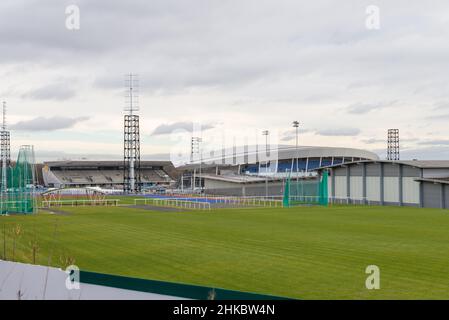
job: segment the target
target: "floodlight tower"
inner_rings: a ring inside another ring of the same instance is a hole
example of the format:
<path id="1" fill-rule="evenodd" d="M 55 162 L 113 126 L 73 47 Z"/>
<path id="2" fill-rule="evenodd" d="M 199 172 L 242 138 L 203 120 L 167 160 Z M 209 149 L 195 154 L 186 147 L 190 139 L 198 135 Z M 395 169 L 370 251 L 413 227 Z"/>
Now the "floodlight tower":
<path id="1" fill-rule="evenodd" d="M 388 138 L 387 143 L 387 160 L 400 160 L 400 156 L 399 141 L 400 143 L 399 136 L 399 129 L 388 129 L 387 138 Z"/>
<path id="2" fill-rule="evenodd" d="M 140 138 L 139 117 L 138 113 L 139 109 L 138 100 L 138 82 L 137 75 L 131 73 L 125 76 L 126 96 L 126 102 L 124 120 L 124 193 L 137 193 L 141 191 L 140 160 Z"/>
<path id="3" fill-rule="evenodd" d="M 6 122 L 6 103 L 7 102 L 3 101 L 3 105 L 2 116 L 3 116 L 1 129 L 0 134 L 0 155 L 2 164 L 1 165 L 1 185 L 0 189 L 1 195 L 1 209 L 0 214 L 6 213 L 4 209 L 4 202 L 8 201 L 7 196 L 7 169 L 10 164 L 10 133 L 7 129 Z"/>
<path id="4" fill-rule="evenodd" d="M 298 146 L 299 138 L 299 125 L 300 125 L 299 121 L 296 121 L 296 120 L 292 122 L 292 126 L 295 128 L 296 132 L 296 142 L 295 146 L 296 156 L 296 179 L 299 180 L 299 161 Z"/>
<path id="5" fill-rule="evenodd" d="M 267 156 L 270 156 L 270 152 L 268 142 L 269 131 L 268 130 L 264 130 L 261 134 L 265 136 L 265 151 Z"/>
<path id="6" fill-rule="evenodd" d="M 202 157 L 200 145 L 201 141 L 202 143 L 202 138 L 200 137 L 192 137 L 191 140 L 191 162 L 193 163 L 195 159 L 195 154 L 198 154 L 200 158 L 200 189 L 201 187 L 201 181 Z M 192 190 L 194 190 L 196 186 L 196 168 L 194 168 L 193 179 Z"/>

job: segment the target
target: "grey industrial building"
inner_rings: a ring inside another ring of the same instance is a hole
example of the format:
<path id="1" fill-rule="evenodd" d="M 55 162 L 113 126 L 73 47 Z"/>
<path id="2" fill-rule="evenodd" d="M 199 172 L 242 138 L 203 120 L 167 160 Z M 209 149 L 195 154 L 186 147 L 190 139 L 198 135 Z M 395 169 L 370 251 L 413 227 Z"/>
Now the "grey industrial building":
<path id="1" fill-rule="evenodd" d="M 449 208 L 449 161 L 420 161 L 416 160 L 404 161 L 372 160 L 365 160 L 329 166 L 318 169 L 319 174 L 326 169 L 329 173 L 328 193 L 331 201 L 335 203 L 360 203 L 378 205 L 412 206 L 434 208 Z"/>

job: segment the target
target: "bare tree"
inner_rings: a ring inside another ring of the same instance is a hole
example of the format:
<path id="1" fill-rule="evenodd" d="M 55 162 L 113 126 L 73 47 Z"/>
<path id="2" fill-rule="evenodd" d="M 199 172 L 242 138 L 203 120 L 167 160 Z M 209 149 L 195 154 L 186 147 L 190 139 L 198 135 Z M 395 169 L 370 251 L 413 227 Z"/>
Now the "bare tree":
<path id="1" fill-rule="evenodd" d="M 21 231 L 21 226 L 18 224 L 16 224 L 13 228 L 12 232 L 13 238 L 13 246 L 12 257 L 12 261 L 15 261 L 15 254 L 16 242 L 17 238 L 19 238 L 21 234 L 22 230 Z"/>
<path id="2" fill-rule="evenodd" d="M 6 225 L 4 222 L 3 227 L 3 260 L 6 260 Z"/>
<path id="3" fill-rule="evenodd" d="M 75 258 L 73 256 L 62 254 L 60 257 L 61 268 L 64 270 L 69 266 L 73 265 L 75 262 Z"/>
<path id="4" fill-rule="evenodd" d="M 36 238 L 31 241 L 30 240 L 30 245 L 32 249 L 32 263 L 35 264 L 36 264 L 37 252 L 38 254 L 39 249 L 39 245 L 37 240 Z"/>

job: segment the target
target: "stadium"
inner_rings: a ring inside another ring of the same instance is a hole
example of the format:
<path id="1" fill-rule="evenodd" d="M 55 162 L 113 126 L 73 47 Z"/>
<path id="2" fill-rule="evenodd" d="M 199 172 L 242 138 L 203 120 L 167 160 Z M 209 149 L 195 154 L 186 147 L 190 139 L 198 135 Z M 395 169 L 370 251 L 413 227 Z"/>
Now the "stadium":
<path id="1" fill-rule="evenodd" d="M 169 303 L 153 303 L 144 313 L 165 320 L 174 305 L 197 306 L 192 300 L 232 300 L 228 303 L 203 303 L 208 306 L 255 305 L 257 299 L 266 305 L 275 305 L 275 300 L 449 300 L 449 143 L 446 47 L 449 2 L 398 7 L 394 1 L 382 1 L 379 6 L 356 1 L 346 3 L 246 1 L 102 1 L 68 3 L 52 1 L 28 1 L 26 9 L 20 1 L 1 2 L 2 23 L 0 133 L 0 300 L 173 300 Z M 293 315 L 303 310 L 287 302 L 265 318 L 284 318 L 283 305 L 294 306 Z M 153 315 L 156 308 L 167 308 L 161 318 Z M 129 316 L 131 309 L 114 304 Z M 220 318 L 211 312 L 200 318 Z M 192 319 L 201 317 L 184 313 Z"/>
<path id="2" fill-rule="evenodd" d="M 210 152 L 208 157 L 196 154 L 190 163 L 175 167 L 171 161 L 139 161 L 139 150 L 124 154 L 124 161 L 50 161 L 35 163 L 33 147 L 21 147 L 17 161 L 9 161 L 2 172 L 3 182 L 1 209 L 7 228 L 26 232 L 15 240 L 14 233 L 5 233 L 2 269 L 14 275 L 11 279 L 20 279 L 20 274 L 36 273 L 33 264 L 46 265 L 46 255 L 52 252 L 51 236 L 53 228 L 59 228 L 58 255 L 75 259 L 80 269 L 84 297 L 127 298 L 129 289 L 135 297 L 146 299 L 169 299 L 176 298 L 209 299 L 212 291 L 217 299 L 352 299 L 359 296 L 365 299 L 430 298 L 449 297 L 445 275 L 435 271 L 430 278 L 423 277 L 419 270 L 425 267 L 432 271 L 446 265 L 449 258 L 446 253 L 449 198 L 449 161 L 383 160 L 373 152 L 361 149 L 337 147 L 281 145 L 277 147 L 244 146 Z M 373 263 L 366 252 L 375 252 L 377 264 L 387 264 L 394 277 L 404 276 L 402 265 L 413 258 L 414 264 L 406 279 L 421 279 L 420 291 L 411 290 L 410 282 L 386 278 L 387 287 L 381 291 L 362 291 L 353 281 L 364 282 L 360 267 Z M 396 245 L 403 256 L 394 262 L 385 246 Z M 3 296 L 11 298 L 20 282 L 4 279 L 11 282 Z M 37 225 L 42 253 L 36 252 L 33 231 Z M 27 286 L 30 292 L 41 295 L 39 281 Z M 61 296 L 55 288 L 55 299 L 78 299 L 78 295 Z M 251 278 L 247 277 L 262 265 L 267 267 Z M 67 262 L 56 262 L 50 266 L 66 268 Z M 127 256 L 126 261 L 110 264 L 119 256 Z M 312 269 L 308 262 L 320 265 L 321 271 Z M 424 230 L 432 230 L 432 239 L 423 235 Z M 434 288 L 433 294 L 424 293 L 429 284 Z M 12 241 L 19 241 L 19 249 L 11 247 Z M 55 277 L 62 277 L 57 269 L 51 269 Z M 129 246 L 135 247 L 133 256 L 129 256 Z M 239 275 L 231 278 L 223 269 Z M 373 244 L 374 239 L 383 239 L 379 245 Z M 305 276 L 300 278 L 293 276 L 299 271 Z M 435 250 L 440 253 L 438 259 L 431 253 Z M 339 268 L 350 269 L 348 273 L 341 273 Z M 251 280 L 237 281 L 239 276 Z M 353 253 L 349 261 L 346 251 Z"/>

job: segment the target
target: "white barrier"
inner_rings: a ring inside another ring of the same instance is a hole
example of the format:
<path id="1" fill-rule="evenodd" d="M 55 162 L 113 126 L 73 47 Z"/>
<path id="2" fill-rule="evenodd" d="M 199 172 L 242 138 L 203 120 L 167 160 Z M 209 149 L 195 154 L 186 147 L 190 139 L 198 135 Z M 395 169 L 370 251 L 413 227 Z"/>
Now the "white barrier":
<path id="1" fill-rule="evenodd" d="M 139 202 L 143 202 L 146 206 L 146 204 L 151 203 L 152 205 L 161 206 L 173 207 L 189 209 L 210 210 L 211 208 L 210 203 L 203 201 L 191 201 L 180 199 L 153 198 L 147 198 L 143 199 L 142 198 L 138 199 L 134 199 L 134 203 L 136 206 Z"/>
<path id="2" fill-rule="evenodd" d="M 250 206 L 273 207 L 282 207 L 283 205 L 282 200 L 278 200 L 274 197 L 228 197 L 219 197 L 185 198 L 144 198 L 134 199 L 134 205 L 136 205 L 140 202 L 143 202 L 145 205 L 149 203 L 156 205 L 166 204 L 166 205 L 174 203 L 177 206 L 184 208 L 200 208 L 207 207 L 208 210 L 211 207 L 210 202 L 204 200 L 210 200 L 216 203 L 220 203 L 232 205 L 243 206 Z M 197 205 L 191 205 L 193 204 L 199 204 Z"/>
<path id="3" fill-rule="evenodd" d="M 365 197 L 356 198 L 340 197 L 329 197 L 329 203 L 333 204 L 337 204 L 356 205 L 368 205 L 368 206 L 373 204 L 373 201 L 368 199 Z"/>
<path id="4" fill-rule="evenodd" d="M 102 206 L 118 206 L 118 204 L 120 200 L 118 199 L 112 199 L 92 200 L 78 199 L 74 199 L 72 200 L 43 200 L 42 203 L 42 207 L 61 206 L 65 206 L 63 205 L 75 207 L 76 206 L 97 206 L 95 205 Z"/>

